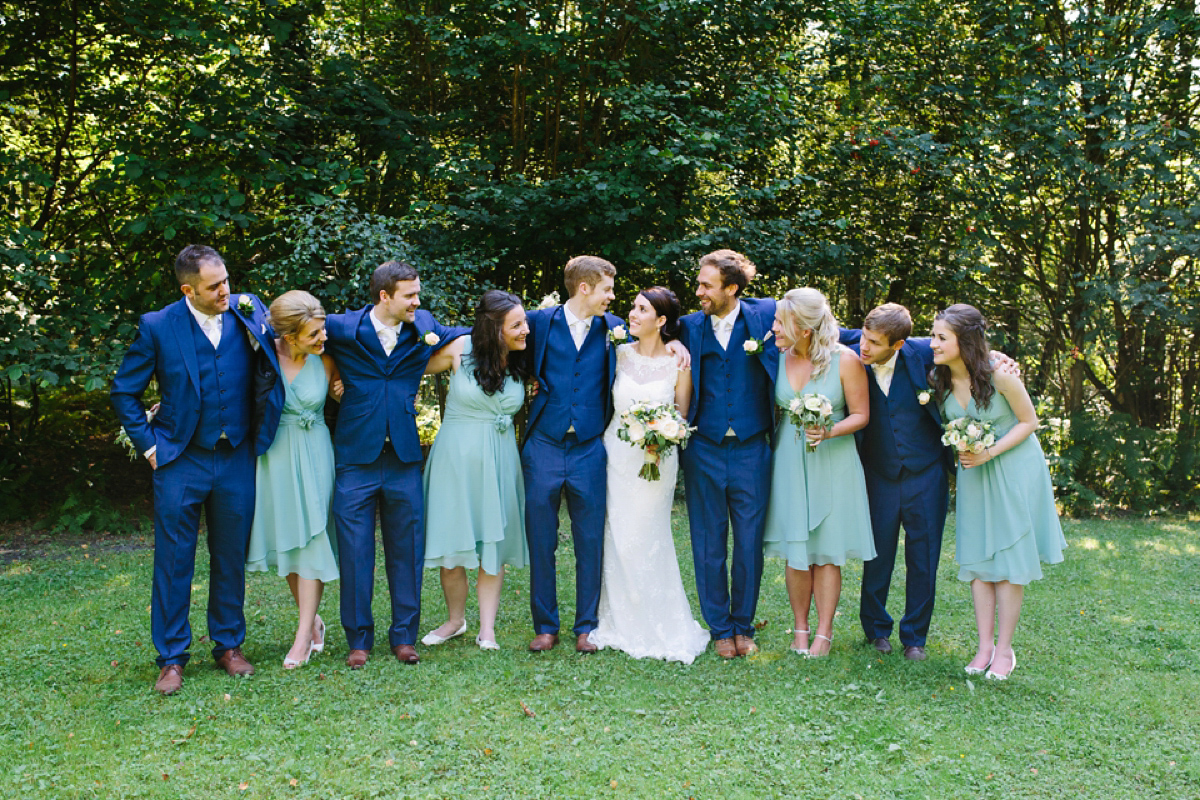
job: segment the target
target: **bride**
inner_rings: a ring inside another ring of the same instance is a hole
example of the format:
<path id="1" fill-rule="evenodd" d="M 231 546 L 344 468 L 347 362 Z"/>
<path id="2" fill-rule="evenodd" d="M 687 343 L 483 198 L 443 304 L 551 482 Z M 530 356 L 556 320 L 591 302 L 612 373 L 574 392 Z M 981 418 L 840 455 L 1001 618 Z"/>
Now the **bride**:
<path id="1" fill-rule="evenodd" d="M 695 619 L 684 592 L 671 531 L 671 516 L 678 465 L 678 448 L 660 459 L 661 480 L 651 482 L 637 476 L 645 460 L 643 450 L 618 439 L 619 415 L 637 401 L 672 403 L 686 416 L 691 390 L 691 372 L 680 370 L 664 344 L 678 337 L 680 305 L 673 291 L 658 286 L 639 293 L 629 314 L 629 331 L 638 341 L 618 347 L 616 377 L 613 389 L 614 417 L 603 436 L 607 457 L 607 507 L 604 531 L 604 551 L 598 625 L 588 637 L 597 648 L 617 648 L 636 658 L 654 658 L 691 663 L 706 647 L 710 636 Z"/>

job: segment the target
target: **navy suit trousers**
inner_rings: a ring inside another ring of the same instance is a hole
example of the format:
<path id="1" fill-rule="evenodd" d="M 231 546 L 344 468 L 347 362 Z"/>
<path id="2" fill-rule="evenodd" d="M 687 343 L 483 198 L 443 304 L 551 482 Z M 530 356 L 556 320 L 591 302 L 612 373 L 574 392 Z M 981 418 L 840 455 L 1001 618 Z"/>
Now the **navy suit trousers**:
<path id="1" fill-rule="evenodd" d="M 245 642 L 246 628 L 243 607 L 245 591 L 245 562 L 255 503 L 255 458 L 253 441 L 247 440 L 234 449 L 223 439 L 213 451 L 190 444 L 181 455 L 153 472 L 155 543 L 151 612 L 151 637 L 158 652 L 157 665 L 187 664 L 192 636 L 189 613 L 201 508 L 205 513 L 210 560 L 209 593 L 207 612 L 208 634 L 214 645 L 214 659 Z"/>

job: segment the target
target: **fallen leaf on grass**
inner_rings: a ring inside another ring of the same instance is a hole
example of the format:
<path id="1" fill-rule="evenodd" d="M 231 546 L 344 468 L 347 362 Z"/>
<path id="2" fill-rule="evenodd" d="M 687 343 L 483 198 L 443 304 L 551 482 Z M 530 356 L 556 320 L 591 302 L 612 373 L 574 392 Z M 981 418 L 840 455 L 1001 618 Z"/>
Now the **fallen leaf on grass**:
<path id="1" fill-rule="evenodd" d="M 761 630 L 768 626 L 770 620 L 764 619 L 755 623 L 754 626 L 755 630 Z"/>
<path id="2" fill-rule="evenodd" d="M 611 779 L 613 780 L 610 780 L 609 784 L 611 788 L 616 789 L 618 785 L 618 781 L 615 779 Z"/>
<path id="3" fill-rule="evenodd" d="M 395 759 L 387 759 L 385 762 L 385 766 L 390 767 L 394 766 L 395 761 L 393 760 Z"/>
<path id="4" fill-rule="evenodd" d="M 172 743 L 179 744 L 184 742 L 191 738 L 191 737 L 195 732 L 197 728 L 197 723 L 194 723 L 187 733 L 181 738 L 172 740 Z"/>
<path id="5" fill-rule="evenodd" d="M 292 778 L 289 782 L 290 786 L 294 787 L 298 786 L 298 780 L 294 778 Z"/>
<path id="6" fill-rule="evenodd" d="M 536 713 L 523 701 L 519 701 L 522 709 L 526 716 L 531 717 L 536 717 Z"/>
<path id="7" fill-rule="evenodd" d="M 240 791 L 244 791 L 248 789 L 248 782 L 241 782 L 238 787 Z"/>
<path id="8" fill-rule="evenodd" d="M 166 773 L 162 773 L 162 780 L 164 781 L 168 781 L 170 776 Z"/>

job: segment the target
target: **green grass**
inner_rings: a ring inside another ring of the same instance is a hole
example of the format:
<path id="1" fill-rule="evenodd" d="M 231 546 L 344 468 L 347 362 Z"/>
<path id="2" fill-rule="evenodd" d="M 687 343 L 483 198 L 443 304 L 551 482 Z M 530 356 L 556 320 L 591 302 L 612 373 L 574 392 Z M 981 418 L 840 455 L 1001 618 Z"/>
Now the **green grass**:
<path id="1" fill-rule="evenodd" d="M 955 579 L 952 529 L 948 531 L 927 663 L 879 657 L 863 643 L 857 620 L 858 567 L 848 568 L 831 658 L 805 661 L 788 653 L 790 619 L 779 561 L 769 560 L 759 607 L 761 655 L 728 663 L 707 652 L 692 666 L 633 660 L 613 651 L 580 658 L 568 646 L 540 656 L 528 653 L 527 571 L 514 571 L 505 589 L 498 629 L 501 653 L 479 653 L 470 634 L 438 649 L 423 648 L 419 667 L 401 666 L 380 646 L 362 672 L 344 668 L 345 641 L 331 625 L 328 650 L 303 669 L 285 673 L 279 665 L 292 637 L 293 614 L 285 583 L 258 573 L 248 580 L 248 654 L 259 674 L 244 681 L 213 670 L 206 643 L 197 644 L 182 693 L 166 699 L 150 691 L 156 672 L 149 637 L 150 549 L 46 544 L 40 554 L 0 565 L 0 797 L 628 797 L 1099 798 L 1200 797 L 1200 670 L 1195 632 L 1200 629 L 1200 520 L 1068 521 L 1068 560 L 1029 588 L 1017 644 L 1020 666 L 1005 685 L 967 679 L 961 668 L 974 652 L 969 590 Z M 435 572 L 426 573 L 423 630 L 443 620 Z M 192 620 L 197 636 L 204 634 L 207 565 L 198 565 Z M 571 620 L 571 552 L 560 549 L 560 597 Z M 679 506 L 678 548 L 691 597 L 690 554 Z M 376 592 L 376 618 L 388 619 L 382 582 Z M 336 621 L 336 584 L 322 610 Z"/>

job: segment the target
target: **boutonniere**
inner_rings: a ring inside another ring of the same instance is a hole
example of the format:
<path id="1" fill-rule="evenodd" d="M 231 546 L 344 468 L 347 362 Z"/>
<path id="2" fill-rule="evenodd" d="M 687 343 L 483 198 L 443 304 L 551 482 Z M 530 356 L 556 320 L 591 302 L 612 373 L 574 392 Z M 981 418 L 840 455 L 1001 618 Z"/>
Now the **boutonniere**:
<path id="1" fill-rule="evenodd" d="M 237 307 L 242 314 L 246 316 L 252 315 L 254 311 L 254 305 L 249 295 L 243 294 L 240 297 L 237 303 Z"/>
<path id="2" fill-rule="evenodd" d="M 766 341 L 770 339 L 773 334 L 769 332 L 761 339 L 756 339 L 752 337 L 746 339 L 743 345 L 745 353 L 749 355 L 756 355 L 763 351 Z"/>
<path id="3" fill-rule="evenodd" d="M 423 342 L 430 347 L 435 347 L 441 342 L 440 337 L 434 332 L 430 331 L 424 335 Z"/>
<path id="4" fill-rule="evenodd" d="M 537 310 L 543 310 L 555 307 L 560 304 L 560 298 L 558 292 L 554 291 L 552 293 L 545 295 L 540 303 L 537 307 Z"/>
<path id="5" fill-rule="evenodd" d="M 624 326 L 618 325 L 608 330 L 608 338 L 611 343 L 619 344 L 627 341 L 628 335 Z"/>
<path id="6" fill-rule="evenodd" d="M 923 406 L 928 404 L 932 398 L 932 392 L 928 389 L 919 390 L 917 397 L 919 404 Z"/>

